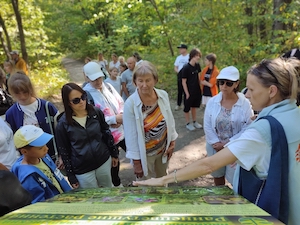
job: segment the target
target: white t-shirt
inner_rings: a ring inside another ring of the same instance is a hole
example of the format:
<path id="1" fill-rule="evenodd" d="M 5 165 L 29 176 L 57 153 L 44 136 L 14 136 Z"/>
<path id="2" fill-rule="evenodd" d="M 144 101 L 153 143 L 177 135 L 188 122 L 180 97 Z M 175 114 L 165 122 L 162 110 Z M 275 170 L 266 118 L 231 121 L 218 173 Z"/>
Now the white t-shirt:
<path id="1" fill-rule="evenodd" d="M 102 68 L 106 68 L 106 67 L 108 64 L 107 60 L 103 60 L 105 61 L 98 61 L 98 63 Z"/>
<path id="2" fill-rule="evenodd" d="M 178 72 L 180 71 L 185 64 L 189 62 L 189 54 L 188 54 L 184 56 L 183 55 L 179 55 L 176 59 L 174 65 L 175 66 L 179 67 L 178 68 Z"/>
<path id="3" fill-rule="evenodd" d="M 10 170 L 12 166 L 17 159 L 19 154 L 18 154 L 14 144 L 13 137 L 13 132 L 10 128 L 2 118 L 0 118 L 0 162 Z"/>
<path id="4" fill-rule="evenodd" d="M 24 113 L 23 124 L 24 125 L 33 125 L 39 127 L 38 119 L 37 118 L 35 114 L 36 110 L 37 111 L 38 106 L 38 102 L 36 99 L 34 102 L 30 104 L 25 106 L 26 105 L 20 105 L 21 108 Z"/>
<path id="5" fill-rule="evenodd" d="M 115 64 L 112 60 L 109 64 L 109 68 L 111 68 L 115 67 L 119 70 L 120 63 L 118 60 Z"/>
<path id="6" fill-rule="evenodd" d="M 116 80 L 112 80 L 110 77 L 106 79 L 105 80 L 104 82 L 111 84 L 120 95 L 121 93 L 121 77 L 118 76 Z"/>
<path id="7" fill-rule="evenodd" d="M 269 167 L 271 155 L 271 146 L 269 146 L 257 130 L 253 129 L 248 129 L 243 132 L 239 138 L 229 142 L 223 147 L 227 147 L 236 157 L 238 159 L 237 162 L 241 167 L 249 171 L 253 167 L 258 177 L 262 178 L 266 178 L 268 174 Z M 233 182 L 234 189 L 237 190 L 238 184 L 238 178 L 236 175 Z"/>

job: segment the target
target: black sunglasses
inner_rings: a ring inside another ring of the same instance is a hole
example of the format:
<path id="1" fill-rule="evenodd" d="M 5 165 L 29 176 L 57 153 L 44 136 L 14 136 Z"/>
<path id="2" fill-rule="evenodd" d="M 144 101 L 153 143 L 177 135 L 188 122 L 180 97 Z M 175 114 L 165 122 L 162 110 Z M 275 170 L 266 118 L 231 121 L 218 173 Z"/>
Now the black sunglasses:
<path id="1" fill-rule="evenodd" d="M 260 63 L 260 65 L 264 67 L 270 75 L 274 78 L 276 83 L 278 84 L 279 83 L 277 78 L 270 68 L 267 66 L 269 65 L 271 61 L 266 59 L 263 59 Z"/>
<path id="2" fill-rule="evenodd" d="M 226 86 L 231 87 L 232 87 L 235 82 L 231 81 L 222 80 L 218 80 L 218 85 L 222 85 L 226 84 Z"/>
<path id="3" fill-rule="evenodd" d="M 75 98 L 70 101 L 74 104 L 79 104 L 80 103 L 80 99 L 81 100 L 85 101 L 87 98 L 87 94 L 83 93 L 85 94 L 81 94 L 83 95 L 79 98 Z"/>

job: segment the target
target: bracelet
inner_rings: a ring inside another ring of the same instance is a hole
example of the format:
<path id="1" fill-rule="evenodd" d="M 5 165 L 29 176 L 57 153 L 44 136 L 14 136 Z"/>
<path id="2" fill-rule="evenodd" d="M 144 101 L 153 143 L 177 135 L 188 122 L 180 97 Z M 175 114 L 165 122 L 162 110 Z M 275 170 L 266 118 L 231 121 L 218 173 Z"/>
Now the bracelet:
<path id="1" fill-rule="evenodd" d="M 178 183 L 176 175 L 177 169 L 175 169 L 174 172 L 174 182 L 177 183 Z"/>

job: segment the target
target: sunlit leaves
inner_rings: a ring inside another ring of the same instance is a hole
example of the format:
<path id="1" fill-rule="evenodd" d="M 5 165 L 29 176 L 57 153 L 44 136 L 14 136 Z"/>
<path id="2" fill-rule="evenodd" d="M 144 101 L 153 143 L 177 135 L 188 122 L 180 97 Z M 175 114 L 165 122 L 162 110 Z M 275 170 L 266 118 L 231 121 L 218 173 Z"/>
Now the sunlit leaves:
<path id="1" fill-rule="evenodd" d="M 175 58 L 171 56 L 167 41 L 171 42 L 171 47 L 176 51 L 176 46 L 180 43 L 185 43 L 189 45 L 189 49 L 196 47 L 200 48 L 204 56 L 212 51 L 218 55 L 217 66 L 221 68 L 229 65 L 236 65 L 244 75 L 249 66 L 263 58 L 270 58 L 278 56 L 285 50 L 295 46 L 299 46 L 300 40 L 299 30 L 300 24 L 300 0 L 295 0 L 289 5 L 284 4 L 280 6 L 280 15 L 273 15 L 273 0 L 199 0 L 195 1 L 177 0 L 66 0 L 62 1 L 52 0 L 19 0 L 20 9 L 23 20 L 30 63 L 33 68 L 46 69 L 50 63 L 46 65 L 50 58 L 70 53 L 81 58 L 87 55 L 95 59 L 98 51 L 102 51 L 107 59 L 113 51 L 120 55 L 130 56 L 136 50 L 157 65 L 162 78 L 158 85 L 163 85 L 168 81 L 173 82 L 173 65 Z M 13 42 L 13 48 L 19 48 L 18 32 L 12 9 L 9 0 L 0 0 L 1 14 L 7 25 L 9 34 Z M 285 30 L 273 31 L 273 23 L 275 19 L 285 25 Z M 43 67 L 36 64 L 40 59 Z M 165 86 L 170 89 L 170 84 Z M 0 56 L 4 52 L 0 50 Z"/>

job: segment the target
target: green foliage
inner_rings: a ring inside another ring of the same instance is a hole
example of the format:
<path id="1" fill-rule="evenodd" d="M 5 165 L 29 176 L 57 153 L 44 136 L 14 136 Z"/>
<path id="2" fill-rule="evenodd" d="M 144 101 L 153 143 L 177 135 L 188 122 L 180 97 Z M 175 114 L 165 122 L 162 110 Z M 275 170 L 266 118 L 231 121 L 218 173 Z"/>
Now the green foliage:
<path id="1" fill-rule="evenodd" d="M 59 65 L 61 60 L 61 57 L 48 61 L 40 60 L 35 63 L 34 69 L 30 71 L 30 78 L 37 92 L 39 97 L 43 98 L 47 98 L 53 95 L 60 93 L 61 88 L 64 84 L 68 82 L 69 78 L 67 73 L 64 69 L 59 66 L 52 66 L 55 65 Z"/>
<path id="2" fill-rule="evenodd" d="M 152 62 L 156 67 L 158 71 L 159 78 L 156 87 L 159 88 L 166 90 L 171 98 L 175 99 L 175 98 L 177 94 L 177 75 L 174 70 L 174 64 L 176 57 L 170 57 L 168 54 L 168 49 L 164 48 L 166 49 L 158 49 L 154 50 L 150 53 L 146 54 L 143 55 L 143 58 L 147 59 L 147 60 Z"/>
<path id="3" fill-rule="evenodd" d="M 57 61 L 64 55 L 69 54 L 81 58 L 88 56 L 96 58 L 99 51 L 103 52 L 108 60 L 113 52 L 127 57 L 136 51 L 140 53 L 144 59 L 151 61 L 157 66 L 159 73 L 159 81 L 157 86 L 167 90 L 171 96 L 175 96 L 176 90 L 176 78 L 173 65 L 177 54 L 176 46 L 181 43 L 189 44 L 189 49 L 196 47 L 201 49 L 204 58 L 207 53 L 214 52 L 218 58 L 216 64 L 220 69 L 231 64 L 239 68 L 243 82 L 249 67 L 264 58 L 273 58 L 294 47 L 299 47 L 300 41 L 299 26 L 300 8 L 300 0 L 293 0 L 290 4 L 282 3 L 278 9 L 280 13 L 275 15 L 273 7 L 274 0 L 200 0 L 196 1 L 176 0 L 69 0 L 62 1 L 52 0 L 19 0 L 21 16 L 23 20 L 27 46 L 32 74 L 38 85 L 42 83 L 43 79 L 38 79 L 39 76 L 48 77 L 47 83 L 54 87 L 48 90 L 55 90 L 56 81 L 52 79 L 65 78 L 65 74 Z M 19 49 L 18 34 L 12 8 L 10 2 L 6 0 L 0 0 L 1 8 L 1 15 L 4 19 L 15 49 Z M 274 30 L 274 20 L 284 24 L 284 30 Z M 3 51 L 0 50 L 0 58 L 3 62 Z M 48 92 L 43 90 L 42 95 Z"/>
<path id="4" fill-rule="evenodd" d="M 68 81 L 67 72 L 60 66 L 62 57 L 59 44 L 58 44 L 56 39 L 50 39 L 48 34 L 52 35 L 54 31 L 51 32 L 48 27 L 44 25 L 44 20 L 48 13 L 43 12 L 34 0 L 27 0 L 25 1 L 19 1 L 19 7 L 23 22 L 23 27 L 26 39 L 26 45 L 29 56 L 30 78 L 34 84 L 39 97 L 46 98 L 58 93 L 62 85 Z M 12 48 L 20 50 L 20 46 L 18 37 L 19 33 L 16 24 L 12 7 L 9 1 L 0 0 L 1 9 L 6 9 L 0 14 L 3 18 L 12 42 Z M 0 59 L 2 63 L 5 60 L 4 51 L 0 49 Z"/>

